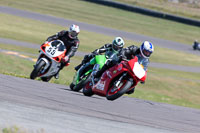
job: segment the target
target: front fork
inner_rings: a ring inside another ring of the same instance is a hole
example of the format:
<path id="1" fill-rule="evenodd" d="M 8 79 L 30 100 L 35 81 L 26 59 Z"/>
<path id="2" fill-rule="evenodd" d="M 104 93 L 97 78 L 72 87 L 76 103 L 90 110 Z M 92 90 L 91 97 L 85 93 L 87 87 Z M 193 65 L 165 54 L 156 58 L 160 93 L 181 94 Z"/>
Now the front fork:
<path id="1" fill-rule="evenodd" d="M 42 74 L 45 70 L 46 72 L 46 70 L 50 65 L 49 61 L 45 58 L 40 58 L 37 63 L 38 64 L 42 59 L 46 64 L 42 72 L 41 72 Z"/>
<path id="2" fill-rule="evenodd" d="M 82 65 L 75 74 L 74 78 L 73 79 L 73 84 L 75 85 L 79 82 L 80 76 L 84 70 L 84 69 L 90 65 L 90 63 L 85 63 L 87 64 Z"/>
<path id="3" fill-rule="evenodd" d="M 122 80 L 127 76 L 127 72 L 123 73 L 123 74 L 116 83 L 115 86 L 115 87 L 119 89 L 119 86 Z"/>

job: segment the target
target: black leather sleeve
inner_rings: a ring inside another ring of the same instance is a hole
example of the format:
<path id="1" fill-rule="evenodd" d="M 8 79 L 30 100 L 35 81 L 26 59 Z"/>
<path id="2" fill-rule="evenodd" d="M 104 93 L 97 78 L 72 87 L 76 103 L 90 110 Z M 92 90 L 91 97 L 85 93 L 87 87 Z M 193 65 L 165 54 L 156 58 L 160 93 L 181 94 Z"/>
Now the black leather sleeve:
<path id="1" fill-rule="evenodd" d="M 103 53 L 112 48 L 112 44 L 105 44 L 104 46 L 100 47 L 101 48 L 94 50 L 96 51 L 91 52 L 94 53 L 96 56 L 96 54 L 100 54 Z"/>
<path id="2" fill-rule="evenodd" d="M 79 46 L 79 42 L 80 44 L 79 40 L 75 40 L 74 44 L 68 51 L 66 55 L 67 56 L 70 58 L 74 56 L 76 51 L 77 51 L 77 50 Z"/>
<path id="3" fill-rule="evenodd" d="M 46 41 L 49 41 L 50 43 L 50 41 L 58 39 L 57 35 L 55 34 L 56 35 L 51 35 L 53 36 L 48 37 Z"/>
<path id="4" fill-rule="evenodd" d="M 130 59 L 131 57 L 136 55 L 137 53 L 138 55 L 139 48 L 136 46 L 132 45 L 130 46 L 121 50 L 123 51 L 121 53 L 123 58 Z"/>
<path id="5" fill-rule="evenodd" d="M 64 31 L 61 31 L 57 33 L 56 34 L 49 37 L 48 37 L 46 41 L 50 41 L 58 39 L 64 35 L 67 31 L 63 30 Z"/>

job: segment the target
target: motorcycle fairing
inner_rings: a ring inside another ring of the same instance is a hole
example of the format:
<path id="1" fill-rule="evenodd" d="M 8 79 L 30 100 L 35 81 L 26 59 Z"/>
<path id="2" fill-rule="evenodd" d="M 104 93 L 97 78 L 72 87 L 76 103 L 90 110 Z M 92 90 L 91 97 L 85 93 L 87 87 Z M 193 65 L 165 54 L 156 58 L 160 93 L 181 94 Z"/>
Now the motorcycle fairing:
<path id="1" fill-rule="evenodd" d="M 112 68 L 109 69 L 104 72 L 101 78 L 97 83 L 97 85 L 96 83 L 92 89 L 94 93 L 95 92 L 97 94 L 104 96 L 106 96 L 106 94 L 109 88 L 111 81 L 112 83 L 112 79 L 113 79 L 119 75 L 120 75 L 125 71 L 127 71 L 127 69 L 122 66 L 123 64 L 121 63 L 117 65 L 112 67 Z"/>
<path id="2" fill-rule="evenodd" d="M 94 93 L 104 96 L 106 96 L 106 94 L 112 81 L 112 80 L 118 76 L 122 75 L 122 73 L 127 72 L 133 79 L 133 85 L 130 87 L 132 88 L 136 86 L 139 80 L 140 81 L 145 81 L 146 77 L 146 73 L 142 67 L 137 61 L 138 61 L 138 58 L 136 57 L 127 62 L 123 61 L 119 64 L 114 66 L 111 68 L 107 70 L 102 74 L 101 79 L 96 83 L 92 89 Z M 138 72 L 136 71 L 139 70 Z M 133 72 L 135 71 L 135 73 Z M 134 71 L 133 70 L 134 68 Z"/>
<path id="3" fill-rule="evenodd" d="M 38 60 L 36 64 L 39 63 L 40 60 L 44 60 L 46 62 L 46 66 L 45 66 L 43 71 L 39 77 L 46 77 L 51 76 L 57 73 L 59 69 L 61 64 L 53 59 L 47 57 L 44 57 L 47 55 L 42 51 L 40 51 L 40 56 L 39 54 L 40 59 Z M 46 59 L 48 58 L 48 60 Z"/>
<path id="4" fill-rule="evenodd" d="M 131 65 L 131 69 L 132 71 L 135 75 L 140 81 L 145 81 L 146 79 L 147 72 L 144 70 L 142 65 L 138 63 L 138 59 L 135 55 L 135 58 L 134 58 L 129 61 L 128 62 L 130 67 Z"/>
<path id="5" fill-rule="evenodd" d="M 46 56 L 49 57 L 53 58 L 55 61 L 60 62 L 62 58 L 63 57 L 64 57 L 67 51 L 65 46 L 63 42 L 56 40 L 56 43 L 55 41 L 49 42 L 44 43 L 41 47 L 41 49 Z"/>
<path id="6" fill-rule="evenodd" d="M 45 66 L 43 72 L 38 76 L 41 77 L 48 77 L 56 74 L 60 68 L 61 64 L 61 60 L 65 55 L 65 54 L 67 51 L 65 46 L 64 43 L 58 40 L 55 40 L 51 42 L 46 42 L 39 48 L 41 49 L 40 52 L 38 60 L 36 64 L 41 60 L 41 59 L 45 61 L 47 66 Z M 69 65 L 69 63 L 65 64 L 68 65 Z M 49 49 L 52 48 L 51 50 Z M 53 52 L 52 54 L 50 53 Z"/>

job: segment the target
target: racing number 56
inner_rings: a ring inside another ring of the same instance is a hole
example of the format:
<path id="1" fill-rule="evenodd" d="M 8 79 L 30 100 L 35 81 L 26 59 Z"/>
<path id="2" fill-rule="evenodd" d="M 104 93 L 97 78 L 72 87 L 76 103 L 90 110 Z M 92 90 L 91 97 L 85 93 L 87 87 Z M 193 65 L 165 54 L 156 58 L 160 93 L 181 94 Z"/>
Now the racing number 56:
<path id="1" fill-rule="evenodd" d="M 56 50 L 51 47 L 46 51 L 52 55 L 54 55 L 56 51 Z"/>

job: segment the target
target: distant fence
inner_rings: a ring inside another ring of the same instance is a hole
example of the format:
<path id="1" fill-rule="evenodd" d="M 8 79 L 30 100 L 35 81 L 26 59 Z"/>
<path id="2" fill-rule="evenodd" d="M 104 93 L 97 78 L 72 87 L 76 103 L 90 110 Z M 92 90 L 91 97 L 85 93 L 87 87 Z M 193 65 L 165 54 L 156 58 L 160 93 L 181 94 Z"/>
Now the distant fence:
<path id="1" fill-rule="evenodd" d="M 140 13 L 142 14 L 151 16 L 165 19 L 174 21 L 186 24 L 200 27 L 200 21 L 198 20 L 178 16 L 165 13 L 155 11 L 139 7 L 126 4 L 120 3 L 121 2 L 116 2 L 108 0 L 83 0 L 86 1 L 91 2 L 104 5 L 113 7 L 129 11 L 134 12 Z"/>

